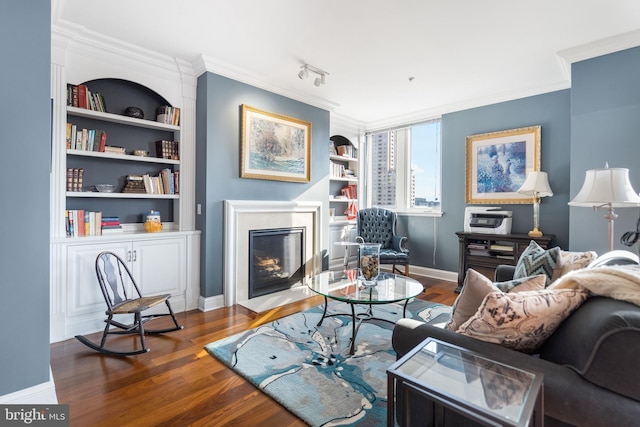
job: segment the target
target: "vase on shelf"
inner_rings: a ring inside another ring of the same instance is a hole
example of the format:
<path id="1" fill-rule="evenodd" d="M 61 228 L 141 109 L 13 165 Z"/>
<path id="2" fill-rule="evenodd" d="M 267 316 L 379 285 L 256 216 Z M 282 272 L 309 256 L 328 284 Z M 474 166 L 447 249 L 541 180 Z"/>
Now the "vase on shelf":
<path id="1" fill-rule="evenodd" d="M 363 282 L 367 286 L 372 286 L 376 285 L 379 272 L 379 259 L 381 244 L 375 243 L 363 243 L 359 245 L 359 274 Z"/>

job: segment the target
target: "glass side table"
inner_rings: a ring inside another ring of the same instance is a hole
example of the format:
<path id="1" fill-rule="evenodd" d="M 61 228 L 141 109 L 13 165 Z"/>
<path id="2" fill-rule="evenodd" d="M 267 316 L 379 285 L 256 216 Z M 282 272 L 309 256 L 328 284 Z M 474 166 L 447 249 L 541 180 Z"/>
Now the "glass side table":
<path id="1" fill-rule="evenodd" d="M 407 426 L 413 425 L 437 426 L 460 425 L 461 419 L 467 425 L 494 426 L 543 426 L 543 379 L 541 374 L 512 367 L 492 360 L 461 348 L 432 338 L 428 338 L 387 369 L 388 391 L 388 411 L 387 426 L 392 427 L 396 425 Z M 420 406 L 420 419 L 411 419 L 411 399 Z"/>

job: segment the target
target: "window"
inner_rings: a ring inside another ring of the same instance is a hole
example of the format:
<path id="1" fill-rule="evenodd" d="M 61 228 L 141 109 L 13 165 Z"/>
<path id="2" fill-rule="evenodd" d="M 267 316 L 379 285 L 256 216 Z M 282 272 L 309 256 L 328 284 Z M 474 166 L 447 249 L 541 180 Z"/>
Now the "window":
<path id="1" fill-rule="evenodd" d="M 384 207 L 402 212 L 412 212 L 439 213 L 441 208 L 441 121 L 440 119 L 413 125 L 408 127 L 376 132 L 367 135 L 365 153 L 364 151 L 365 182 L 361 183 L 365 189 L 365 205 Z"/>

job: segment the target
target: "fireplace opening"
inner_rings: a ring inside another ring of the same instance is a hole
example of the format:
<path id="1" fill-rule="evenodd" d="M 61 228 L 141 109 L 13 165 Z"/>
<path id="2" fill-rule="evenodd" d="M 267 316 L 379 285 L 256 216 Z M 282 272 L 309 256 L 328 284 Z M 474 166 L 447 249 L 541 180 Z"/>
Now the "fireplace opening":
<path id="1" fill-rule="evenodd" d="M 302 281 L 305 274 L 304 255 L 305 241 L 305 227 L 286 228 L 257 230 L 249 230 L 249 299 L 264 295 L 288 289 Z"/>

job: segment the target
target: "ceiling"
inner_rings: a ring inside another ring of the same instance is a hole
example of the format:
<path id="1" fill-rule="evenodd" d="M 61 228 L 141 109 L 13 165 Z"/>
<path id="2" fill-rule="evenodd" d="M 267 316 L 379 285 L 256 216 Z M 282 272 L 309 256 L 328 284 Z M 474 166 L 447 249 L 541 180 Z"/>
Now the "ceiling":
<path id="1" fill-rule="evenodd" d="M 87 34 L 94 32 L 193 63 L 205 61 L 207 70 L 331 110 L 335 115 L 370 129 L 439 115 L 447 112 L 570 87 L 570 62 L 640 45 L 640 0 L 484 0 L 261 0 L 53 0 L 53 24 L 70 25 Z M 325 85 L 316 88 L 313 77 L 303 81 L 296 76 L 305 62 L 328 72 Z"/>

